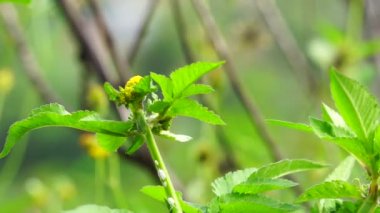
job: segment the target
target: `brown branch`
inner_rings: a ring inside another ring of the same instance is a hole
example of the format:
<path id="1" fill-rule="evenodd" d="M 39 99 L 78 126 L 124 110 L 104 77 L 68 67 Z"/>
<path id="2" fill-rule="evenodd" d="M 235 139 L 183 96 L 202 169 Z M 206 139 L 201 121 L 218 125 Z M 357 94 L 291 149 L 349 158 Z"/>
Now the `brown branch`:
<path id="1" fill-rule="evenodd" d="M 236 94 L 247 112 L 252 123 L 255 127 L 258 134 L 265 143 L 273 160 L 277 161 L 283 158 L 281 153 L 273 139 L 270 135 L 266 127 L 263 119 L 258 109 L 253 101 L 249 97 L 242 87 L 237 75 L 237 70 L 233 60 L 229 53 L 228 48 L 222 35 L 217 26 L 204 1 L 200 0 L 192 0 L 193 5 L 199 17 L 210 42 L 217 54 L 220 59 L 226 61 L 224 67 L 229 80 L 233 90 Z"/>
<path id="2" fill-rule="evenodd" d="M 107 25 L 104 17 L 97 1 L 95 0 L 89 0 L 88 2 L 91 9 L 93 11 L 95 22 L 100 33 L 107 47 L 110 54 L 112 60 L 115 66 L 117 72 L 122 81 L 123 82 L 127 81 L 131 76 L 129 73 L 130 69 L 129 62 L 123 63 L 117 51 L 114 40 L 111 35 L 110 31 Z"/>
<path id="3" fill-rule="evenodd" d="M 195 62 L 195 57 L 192 51 L 186 36 L 187 34 L 186 25 L 181 9 L 179 0 L 170 0 L 171 8 L 175 25 L 175 29 L 176 29 L 178 35 L 181 48 L 183 53 L 185 57 L 186 63 L 189 64 Z"/>
<path id="4" fill-rule="evenodd" d="M 40 96 L 43 101 L 48 103 L 53 102 L 60 102 L 59 98 L 47 83 L 42 75 L 42 71 L 40 66 L 33 54 L 33 53 L 28 44 L 18 18 L 18 14 L 16 10 L 12 5 L 8 4 L 0 4 L 0 14 L 3 21 L 5 25 L 5 29 L 14 43 L 16 48 L 16 53 L 17 53 L 25 72 L 27 76 L 30 80 Z"/>
<path id="5" fill-rule="evenodd" d="M 142 24 L 137 34 L 136 39 L 132 44 L 132 46 L 128 55 L 127 61 L 128 61 L 130 65 L 133 65 L 136 57 L 143 41 L 146 35 L 151 22 L 153 18 L 154 13 L 156 10 L 158 6 L 160 0 L 150 0 L 146 14 L 146 15 L 143 20 Z"/>
<path id="6" fill-rule="evenodd" d="M 192 52 L 187 36 L 186 38 L 187 32 L 186 25 L 180 5 L 178 0 L 170 0 L 175 26 L 179 39 L 181 48 L 184 55 L 186 63 L 189 64 L 196 62 L 196 57 Z M 222 173 L 235 170 L 238 168 L 237 164 L 233 156 L 232 150 L 229 144 L 230 144 L 226 135 L 222 127 L 216 125 L 215 130 L 218 140 L 224 153 L 226 153 L 226 157 L 222 163 L 221 161 L 219 168 Z M 201 101 L 210 109 L 214 111 L 212 105 L 208 99 L 202 96 Z"/>
<path id="7" fill-rule="evenodd" d="M 75 9 L 73 5 L 70 4 L 75 1 L 62 0 L 57 1 L 62 8 L 65 16 L 66 16 L 73 29 L 73 31 L 81 46 L 82 56 L 82 60 L 86 68 L 93 68 L 97 70 L 97 75 L 100 76 L 103 81 L 107 81 L 112 82 L 109 77 L 105 66 L 101 62 L 98 57 L 97 50 L 92 48 L 90 40 L 85 29 L 81 20 L 80 14 L 73 11 Z M 146 149 L 142 149 L 130 156 L 126 154 L 124 149 L 120 148 L 118 151 L 119 156 L 125 159 L 131 160 L 149 171 L 155 176 L 153 177 L 158 177 L 156 173 L 155 166 L 152 161 L 148 152 Z M 173 181 L 178 189 L 183 188 L 183 186 L 179 180 L 173 173 L 171 173 Z M 121 119 L 125 119 L 129 116 L 126 116 L 123 110 L 119 108 L 115 108 L 118 114 Z"/>
<path id="8" fill-rule="evenodd" d="M 33 53 L 28 44 L 24 35 L 25 35 L 19 21 L 17 12 L 15 8 L 11 5 L 7 4 L 0 4 L 0 14 L 4 22 L 6 30 L 10 36 L 14 43 L 16 47 L 16 52 L 18 55 L 23 67 L 26 74 L 30 80 L 40 96 L 43 101 L 48 103 L 55 102 L 59 102 L 59 98 L 57 96 L 49 86 L 42 75 L 42 71 L 41 68 L 33 54 Z"/>
<path id="9" fill-rule="evenodd" d="M 274 37 L 277 44 L 287 60 L 287 61 L 296 75 L 299 79 L 309 91 L 312 95 L 317 88 L 317 81 L 313 73 L 313 71 L 307 59 L 298 45 L 297 42 L 289 28 L 274 0 L 255 0 L 257 6 L 259 11 L 264 19 L 271 32 Z"/>
<path id="10" fill-rule="evenodd" d="M 77 38 L 83 52 L 89 59 L 93 65 L 94 69 L 103 82 L 106 81 L 110 82 L 115 85 L 119 83 L 115 78 L 107 67 L 105 63 L 99 55 L 97 50 L 93 44 L 92 39 L 89 35 L 88 29 L 85 22 L 77 10 L 76 5 L 76 1 L 68 0 L 57 0 L 56 2 L 62 11 L 68 22 L 69 23 L 75 37 Z"/>

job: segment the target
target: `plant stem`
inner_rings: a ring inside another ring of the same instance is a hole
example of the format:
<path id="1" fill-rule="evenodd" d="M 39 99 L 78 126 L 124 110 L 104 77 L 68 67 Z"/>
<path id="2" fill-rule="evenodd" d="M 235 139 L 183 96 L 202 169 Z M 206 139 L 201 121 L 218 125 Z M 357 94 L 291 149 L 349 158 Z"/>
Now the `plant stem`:
<path id="1" fill-rule="evenodd" d="M 96 192 L 95 190 L 96 202 L 99 204 L 103 204 L 104 202 L 104 197 L 105 193 L 104 192 L 105 174 L 105 160 L 103 159 L 95 159 L 95 186 Z"/>
<path id="2" fill-rule="evenodd" d="M 156 167 L 157 172 L 161 182 L 163 186 L 168 197 L 166 202 L 169 204 L 171 212 L 179 213 L 183 212 L 181 207 L 180 202 L 173 185 L 166 167 L 164 162 L 162 158 L 152 132 L 146 120 L 144 113 L 141 109 L 137 109 L 135 113 L 138 123 L 144 132 L 145 133 L 146 141 L 148 149 Z"/>
<path id="3" fill-rule="evenodd" d="M 122 190 L 120 182 L 120 166 L 118 157 L 114 155 L 110 156 L 108 160 L 109 160 L 109 185 L 113 194 L 115 202 L 119 208 L 127 208 L 128 206 L 126 202 L 125 201 L 125 197 Z"/>
<path id="4" fill-rule="evenodd" d="M 377 206 L 378 190 L 378 185 L 377 180 L 378 182 L 378 176 L 373 176 L 370 185 L 369 192 L 367 197 L 364 201 L 363 203 L 360 207 L 358 211 L 358 213 L 369 213 L 374 212 Z"/>

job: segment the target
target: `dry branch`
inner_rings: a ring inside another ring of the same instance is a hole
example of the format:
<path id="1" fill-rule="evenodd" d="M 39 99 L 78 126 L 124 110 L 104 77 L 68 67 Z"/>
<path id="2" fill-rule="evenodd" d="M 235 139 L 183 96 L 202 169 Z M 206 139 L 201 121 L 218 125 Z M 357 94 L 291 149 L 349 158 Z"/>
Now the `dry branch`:
<path id="1" fill-rule="evenodd" d="M 5 26 L 6 31 L 9 33 L 10 37 L 14 43 L 16 48 L 16 53 L 17 53 L 25 72 L 27 76 L 30 80 L 37 91 L 42 100 L 49 103 L 52 102 L 60 102 L 59 98 L 47 83 L 42 75 L 42 70 L 27 42 L 25 35 L 21 26 L 19 22 L 18 15 L 16 9 L 12 5 L 8 4 L 0 4 L 0 14 Z"/>

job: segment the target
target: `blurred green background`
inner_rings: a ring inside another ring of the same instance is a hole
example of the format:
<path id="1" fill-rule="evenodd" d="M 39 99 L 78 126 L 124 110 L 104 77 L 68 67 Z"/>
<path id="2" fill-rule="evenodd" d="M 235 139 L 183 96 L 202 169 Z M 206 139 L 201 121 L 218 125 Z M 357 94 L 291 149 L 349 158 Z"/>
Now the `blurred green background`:
<path id="1" fill-rule="evenodd" d="M 205 0 L 228 47 L 228 53 L 236 68 L 240 86 L 259 110 L 262 117 L 300 122 L 306 122 L 309 115 L 319 116 L 321 101 L 331 105 L 328 84 L 328 67 L 334 66 L 344 73 L 362 82 L 379 96 L 379 61 L 376 56 L 380 49 L 379 24 L 374 21 L 380 14 L 380 5 L 374 0 L 308 0 L 267 1 L 263 0 Z M 157 184 L 156 178 L 144 167 L 137 163 L 122 159 L 115 152 L 104 158 L 92 158 L 79 143 L 85 137 L 82 132 L 61 128 L 49 128 L 34 131 L 22 140 L 8 158 L 0 160 L 0 212 L 57 212 L 63 209 L 72 209 L 79 205 L 93 203 L 118 208 L 127 208 L 136 212 L 165 212 L 165 206 L 138 192 L 143 185 Z M 210 184 L 212 180 L 230 170 L 258 166 L 275 161 L 231 86 L 225 70 L 221 69 L 211 74 L 204 80 L 215 87 L 216 92 L 204 98 L 221 116 L 228 125 L 218 128 L 187 118 L 176 119 L 172 128 L 176 132 L 191 135 L 195 140 L 185 144 L 157 138 L 164 157 L 187 200 L 207 204 L 212 194 Z M 18 15 L 21 32 L 45 82 L 56 94 L 62 104 L 71 111 L 86 108 L 99 111 L 104 117 L 117 119 L 117 114 L 101 100 L 103 96 L 99 89 L 104 82 L 86 61 L 76 34 L 71 30 L 69 22 L 58 1 L 34 0 L 28 5 L 16 4 L 12 6 Z M 120 59 L 125 62 L 138 37 L 151 4 L 156 4 L 151 19 L 136 56 L 125 73 L 144 75 L 152 71 L 166 74 L 187 63 L 176 26 L 178 19 L 173 13 L 172 0 L 153 1 L 115 0 L 111 1 L 96 0 L 115 45 Z M 25 117 L 34 108 L 45 103 L 27 74 L 25 64 L 21 58 L 19 44 L 7 25 L 6 8 L 1 10 L 0 33 L 0 142 L 4 142 L 9 127 L 12 123 Z M 305 158 L 330 164 L 334 166 L 347 155 L 333 145 L 319 141 L 314 136 L 264 123 L 284 158 Z M 180 26 L 186 28 L 185 37 L 196 60 L 209 61 L 221 60 L 208 39 L 208 35 L 190 1 L 178 1 L 184 19 Z M 88 1 L 70 1 L 77 6 L 75 10 L 81 17 L 93 46 L 98 48 L 100 57 L 115 77 L 115 68 L 104 44 Z M 297 175 L 302 187 L 306 187 L 324 179 L 330 169 L 325 169 Z M 285 199 L 292 199 L 293 194 L 289 193 Z"/>

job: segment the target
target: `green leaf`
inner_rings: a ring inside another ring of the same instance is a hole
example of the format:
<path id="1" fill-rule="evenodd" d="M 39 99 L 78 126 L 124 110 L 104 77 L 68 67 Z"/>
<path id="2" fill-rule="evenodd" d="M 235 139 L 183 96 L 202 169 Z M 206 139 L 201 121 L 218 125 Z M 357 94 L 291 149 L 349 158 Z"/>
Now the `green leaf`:
<path id="1" fill-rule="evenodd" d="M 173 140 L 180 142 L 187 142 L 191 140 L 192 138 L 192 137 L 185 135 L 179 134 L 175 134 L 169 131 L 163 130 L 159 132 L 159 135 L 167 138 Z"/>
<path id="2" fill-rule="evenodd" d="M 370 165 L 369 155 L 365 146 L 364 148 L 365 143 L 358 138 L 354 138 L 352 134 L 345 129 L 337 127 L 330 123 L 313 118 L 310 118 L 310 122 L 314 132 L 319 137 L 335 144 L 339 146 L 346 151 L 353 155 L 361 164 L 366 165 Z"/>
<path id="3" fill-rule="evenodd" d="M 167 203 L 166 198 L 167 200 L 167 196 L 165 190 L 162 186 L 144 186 L 140 191 L 145 194 L 154 199 L 166 204 Z M 182 200 L 182 196 L 180 192 L 176 192 L 180 200 L 180 203 L 182 208 L 184 212 L 189 213 L 200 213 L 201 211 L 194 206 Z"/>
<path id="4" fill-rule="evenodd" d="M 287 159 L 286 160 L 282 160 L 278 162 L 272 163 L 264 166 L 260 168 L 256 171 L 251 174 L 248 180 L 254 180 L 257 178 L 276 178 L 284 176 L 290 174 L 298 172 L 322 168 L 327 166 L 325 165 L 308 160 L 302 159 L 295 159 L 291 160 Z"/>
<path id="5" fill-rule="evenodd" d="M 322 199 L 327 199 L 325 198 L 332 199 L 340 198 L 349 199 L 362 199 L 361 192 L 361 190 L 356 186 L 349 183 L 345 181 L 338 180 L 334 180 L 334 181 L 323 182 L 323 183 L 315 185 L 306 190 L 297 200 L 297 202 L 303 202 L 311 200 Z"/>
<path id="6" fill-rule="evenodd" d="M 202 84 L 192 84 L 186 89 L 182 92 L 181 98 L 183 98 L 195 95 L 202 94 L 207 94 L 215 91 L 211 86 Z"/>
<path id="7" fill-rule="evenodd" d="M 262 213 L 266 213 L 271 212 L 269 213 L 282 212 L 291 212 L 299 209 L 299 206 L 291 204 L 285 203 L 275 200 L 269 198 L 264 196 L 258 195 L 250 195 L 232 194 L 228 194 L 222 196 L 218 198 L 217 203 L 219 207 L 220 211 L 217 212 L 223 212 L 244 213 L 249 212 Z"/>
<path id="8" fill-rule="evenodd" d="M 350 176 L 355 163 L 355 159 L 353 157 L 349 156 L 345 158 L 334 170 L 326 179 L 326 181 L 337 180 L 347 181 L 348 180 Z"/>
<path id="9" fill-rule="evenodd" d="M 115 152 L 118 148 L 122 146 L 126 140 L 126 137 L 122 137 L 105 134 L 97 133 L 96 136 L 97 141 L 100 146 L 104 149 L 110 152 Z"/>
<path id="10" fill-rule="evenodd" d="M 180 99 L 175 101 L 169 109 L 167 113 L 168 116 L 185 116 L 194 118 L 205 122 L 208 123 L 216 125 L 225 125 L 224 121 L 216 114 L 208 109 L 197 102 L 193 100 L 189 99 Z"/>
<path id="11" fill-rule="evenodd" d="M 361 84 L 342 75 L 336 72 L 332 67 L 330 76 L 331 80 L 331 92 L 336 106 L 341 115 L 347 124 L 356 134 L 360 139 L 364 141 L 371 140 L 376 126 L 377 126 L 380 113 L 380 109 L 376 100 Z"/>
<path id="12" fill-rule="evenodd" d="M 124 137 L 128 136 L 129 132 L 133 125 L 133 123 L 128 121 L 126 122 L 105 120 L 101 120 L 95 112 L 85 111 L 78 111 L 71 114 L 66 111 L 63 107 L 61 108 L 55 104 L 50 104 L 41 107 L 33 111 L 32 115 L 25 119 L 14 123 L 9 129 L 5 144 L 1 153 L 0 154 L 0 159 L 6 156 L 23 135 L 32 130 L 44 127 L 55 126 L 68 127 L 90 132 L 106 134 Z"/>
<path id="13" fill-rule="evenodd" d="M 164 101 L 171 101 L 173 97 L 173 87 L 171 79 L 163 75 L 157 74 L 153 72 L 151 72 L 150 75 L 153 80 L 160 86 L 162 92 L 163 98 L 164 96 Z"/>
<path id="14" fill-rule="evenodd" d="M 371 165 L 371 163 L 370 156 L 366 150 L 367 149 L 363 146 L 364 142 L 356 138 L 332 138 L 334 139 L 329 139 L 329 142 L 331 142 L 339 146 L 346 151 L 354 156 L 361 164 L 366 166 Z"/>
<path id="15" fill-rule="evenodd" d="M 31 0 L 0 0 L 0 3 L 3 2 L 19 3 L 27 4 L 31 2 Z"/>
<path id="16" fill-rule="evenodd" d="M 165 111 L 170 105 L 170 103 L 169 102 L 161 101 L 156 101 L 154 102 L 150 105 L 148 107 L 148 111 L 152 112 L 161 113 Z"/>
<path id="17" fill-rule="evenodd" d="M 140 191 L 146 195 L 152 198 L 161 202 L 166 203 L 167 196 L 165 190 L 162 186 L 157 186 L 147 185 L 149 186 L 144 186 Z"/>
<path id="18" fill-rule="evenodd" d="M 307 132 L 311 132 L 312 130 L 310 126 L 306 124 L 300 123 L 295 123 L 286 121 L 271 119 L 267 119 L 266 121 L 271 124 L 272 124 L 285 127 L 290 128 Z"/>
<path id="19" fill-rule="evenodd" d="M 104 88 L 105 92 L 107 95 L 110 101 L 116 101 L 118 97 L 120 92 L 113 87 L 109 82 L 105 82 L 104 84 Z"/>
<path id="20" fill-rule="evenodd" d="M 335 126 L 347 129 L 349 129 L 342 117 L 334 110 L 327 105 L 323 103 L 322 106 L 322 111 L 324 120 L 325 120 L 335 125 Z"/>
<path id="21" fill-rule="evenodd" d="M 145 139 L 143 135 L 133 135 L 135 136 L 129 137 L 130 138 L 128 139 L 132 141 L 132 145 L 130 146 L 126 152 L 129 156 L 130 155 L 134 153 L 144 144 L 145 140 Z"/>
<path id="22" fill-rule="evenodd" d="M 109 207 L 96 205 L 92 204 L 88 204 L 90 205 L 83 205 L 76 208 L 72 210 L 63 211 L 63 213 L 90 213 L 88 212 L 95 213 L 132 213 L 131 211 L 123 209 L 110 209 Z"/>
<path id="23" fill-rule="evenodd" d="M 170 76 L 173 86 L 173 96 L 174 98 L 181 97 L 183 92 L 191 85 L 204 75 L 216 69 L 221 66 L 224 62 L 211 63 L 209 62 L 197 62 L 180 68 L 171 73 Z"/>
<path id="24" fill-rule="evenodd" d="M 244 182 L 237 185 L 233 188 L 233 192 L 235 193 L 246 194 L 256 194 L 268 191 L 275 190 L 285 189 L 288 188 L 298 185 L 297 183 L 284 179 L 263 178 L 256 178 L 254 179 L 250 179 Z"/>
<path id="25" fill-rule="evenodd" d="M 257 170 L 256 168 L 248 168 L 248 169 L 233 171 L 235 172 L 230 172 L 223 176 L 218 178 L 212 182 L 211 186 L 214 193 L 218 196 L 220 196 L 226 194 L 231 193 L 234 187 L 239 184 L 242 183 L 247 180 L 247 179 L 253 172 Z"/>
<path id="26" fill-rule="evenodd" d="M 319 137 L 323 139 L 331 139 L 337 137 L 342 137 L 351 138 L 355 137 L 354 133 L 344 128 L 336 126 L 329 122 L 317 119 L 317 118 L 310 117 L 310 125 L 314 133 Z"/>
<path id="27" fill-rule="evenodd" d="M 355 159 L 353 157 L 349 156 L 343 160 L 334 170 L 325 180 L 326 181 L 339 180 L 343 181 L 347 181 L 348 180 L 350 176 L 355 163 Z M 318 204 L 319 213 L 320 212 L 332 212 L 337 210 L 337 208 L 344 202 L 340 199 L 321 199 Z"/>
<path id="28" fill-rule="evenodd" d="M 374 144 L 374 152 L 376 153 L 380 153 L 380 125 L 378 125 L 375 131 Z"/>
<path id="29" fill-rule="evenodd" d="M 152 85 L 151 81 L 151 77 L 149 76 L 145 76 L 132 88 L 134 88 L 134 92 L 138 93 L 139 95 L 144 96 L 149 93 L 156 91 L 157 89 L 156 87 Z"/>

